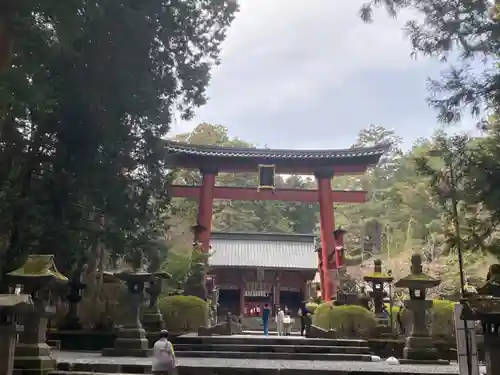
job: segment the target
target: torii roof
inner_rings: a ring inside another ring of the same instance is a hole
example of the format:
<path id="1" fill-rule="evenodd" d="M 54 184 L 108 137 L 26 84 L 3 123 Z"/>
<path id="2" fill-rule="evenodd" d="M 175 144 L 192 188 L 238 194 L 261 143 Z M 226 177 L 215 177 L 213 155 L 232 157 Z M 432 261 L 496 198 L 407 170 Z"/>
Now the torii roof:
<path id="1" fill-rule="evenodd" d="M 341 170 L 340 166 L 355 166 L 363 170 L 348 173 L 363 173 L 369 166 L 377 164 L 381 156 L 389 150 L 389 145 L 383 144 L 370 147 L 361 147 L 344 149 L 322 150 L 261 149 L 251 148 L 224 147 L 209 145 L 197 145 L 167 140 L 164 145 L 170 157 L 169 164 L 174 167 L 191 168 L 199 168 L 207 165 L 216 166 L 225 171 L 232 169 L 238 171 L 250 170 L 255 171 L 259 164 L 276 164 L 277 173 L 284 172 L 314 172 L 314 168 L 329 168 Z"/>

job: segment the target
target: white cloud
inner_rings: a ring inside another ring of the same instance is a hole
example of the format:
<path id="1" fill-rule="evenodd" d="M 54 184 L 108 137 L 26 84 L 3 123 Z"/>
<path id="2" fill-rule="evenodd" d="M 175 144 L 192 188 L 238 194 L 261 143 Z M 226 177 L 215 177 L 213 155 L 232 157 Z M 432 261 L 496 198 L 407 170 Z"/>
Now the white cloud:
<path id="1" fill-rule="evenodd" d="M 207 105 L 198 110 L 198 116 L 191 122 L 180 122 L 174 128 L 174 132 L 187 131 L 201 121 L 221 123 L 231 128 L 239 125 L 225 122 L 244 118 L 247 114 L 257 111 L 278 115 L 289 107 L 305 107 L 325 97 L 327 91 L 348 82 L 351 77 L 360 73 L 385 69 L 397 70 L 406 69 L 421 63 L 409 59 L 409 45 L 402 32 L 403 22 L 381 15 L 374 24 L 366 25 L 358 18 L 358 11 L 364 0 L 250 0 L 240 0 L 241 10 L 233 24 L 223 45 L 222 65 L 213 71 L 213 79 L 208 91 L 210 99 Z"/>

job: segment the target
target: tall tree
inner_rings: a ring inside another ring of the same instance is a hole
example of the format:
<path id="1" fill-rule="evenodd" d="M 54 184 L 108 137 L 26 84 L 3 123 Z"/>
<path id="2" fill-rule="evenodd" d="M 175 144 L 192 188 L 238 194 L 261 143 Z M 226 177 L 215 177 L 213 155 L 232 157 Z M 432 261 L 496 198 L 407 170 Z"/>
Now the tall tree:
<path id="1" fill-rule="evenodd" d="M 497 62 L 500 45 L 500 19 L 498 15 L 498 0 L 495 5 L 491 0 L 477 0 L 473 1 L 453 0 L 369 0 L 361 9 L 360 13 L 363 20 L 372 22 L 373 7 L 385 7 L 390 16 L 396 16 L 400 10 L 408 9 L 416 12 L 420 16 L 407 22 L 405 30 L 411 42 L 414 54 L 422 54 L 426 56 L 435 56 L 446 62 L 449 58 L 459 57 L 457 63 L 453 65 L 442 75 L 441 80 L 430 80 L 431 91 L 430 104 L 438 110 L 440 120 L 447 123 L 457 122 L 462 116 L 464 109 L 469 109 L 474 116 L 484 115 L 500 101 L 500 79 L 498 70 L 492 63 Z M 472 69 L 470 64 L 473 60 L 483 64 L 482 68 L 476 65 Z"/>
<path id="2" fill-rule="evenodd" d="M 82 262 L 97 256 L 95 242 L 102 242 L 114 253 L 146 251 L 147 244 L 163 234 L 170 175 L 166 172 L 162 140 L 168 130 L 173 111 L 178 110 L 188 119 L 196 107 L 204 103 L 210 68 L 218 62 L 219 48 L 237 9 L 235 1 L 187 0 L 171 1 L 159 0 L 139 2 L 129 0 L 97 2 L 78 0 L 70 2 L 50 1 L 16 2 L 12 65 L 1 75 L 0 98 L 6 109 L 0 120 L 0 176 L 1 238 L 6 242 L 0 249 L 5 268 L 10 268 L 28 252 L 54 252 L 62 272 L 70 269 L 76 260 Z M 104 216 L 103 231 L 94 223 Z"/>

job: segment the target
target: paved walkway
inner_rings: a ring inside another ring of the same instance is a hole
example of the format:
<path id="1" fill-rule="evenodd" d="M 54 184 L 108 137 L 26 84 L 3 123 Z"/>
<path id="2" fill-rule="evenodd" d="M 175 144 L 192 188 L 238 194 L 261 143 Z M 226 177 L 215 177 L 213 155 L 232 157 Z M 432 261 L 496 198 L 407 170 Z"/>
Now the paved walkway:
<path id="1" fill-rule="evenodd" d="M 211 367 L 238 368 L 271 369 L 322 370 L 354 372 L 362 371 L 367 372 L 407 373 L 420 374 L 434 374 L 459 375 L 458 365 L 454 364 L 437 366 L 431 365 L 389 365 L 384 362 L 345 362 L 341 361 L 337 362 L 329 361 L 277 360 L 244 359 L 204 358 L 184 358 L 178 358 L 179 365 L 188 367 L 201 368 Z M 100 353 L 53 351 L 53 356 L 60 362 L 85 363 L 95 363 L 112 364 L 117 363 L 125 365 L 147 365 L 151 364 L 151 360 L 147 358 L 115 357 L 103 357 Z M 484 367 L 480 370 L 485 373 Z"/>

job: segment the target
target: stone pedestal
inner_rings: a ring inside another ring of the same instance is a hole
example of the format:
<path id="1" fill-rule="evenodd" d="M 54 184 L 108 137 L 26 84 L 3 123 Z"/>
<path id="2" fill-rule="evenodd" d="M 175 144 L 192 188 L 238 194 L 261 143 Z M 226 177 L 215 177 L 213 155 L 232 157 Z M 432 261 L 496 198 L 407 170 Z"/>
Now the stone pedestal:
<path id="1" fill-rule="evenodd" d="M 0 295 L 0 375 L 11 375 L 13 372 L 13 368 L 17 334 L 17 321 L 16 323 L 17 314 L 22 308 L 31 307 L 32 302 L 30 296 L 26 295 Z"/>
<path id="2" fill-rule="evenodd" d="M 163 317 L 158 308 L 148 308 L 144 313 L 142 319 L 142 324 L 145 330 L 149 333 L 154 333 L 159 332 L 165 328 L 165 323 Z"/>
<path id="3" fill-rule="evenodd" d="M 493 336 L 485 335 L 484 340 L 485 351 L 486 369 L 486 373 L 495 375 L 500 373 L 500 336 Z"/>
<path id="4" fill-rule="evenodd" d="M 16 335 L 16 324 L 3 325 L 0 325 L 0 375 L 8 375 L 12 374 L 15 349 Z"/>
<path id="5" fill-rule="evenodd" d="M 21 320 L 24 328 L 19 337 L 19 341 L 15 347 L 14 368 L 13 375 L 45 375 L 56 369 L 56 360 L 51 357 L 51 351 L 46 342 L 47 318 L 47 313 L 45 303 L 39 300 L 35 300 L 35 308 L 31 311 L 27 312 L 23 315 Z"/>
<path id="6" fill-rule="evenodd" d="M 126 320 L 124 325 L 117 330 L 115 345 L 113 348 L 107 348 L 102 351 L 103 356 L 116 357 L 147 357 L 151 354 L 151 350 L 149 348 L 146 332 L 142 326 L 140 319 L 140 308 L 142 300 L 142 293 L 143 291 L 140 284 L 138 289 L 131 289 L 129 284 L 129 291 L 122 306 L 128 309 Z"/>

